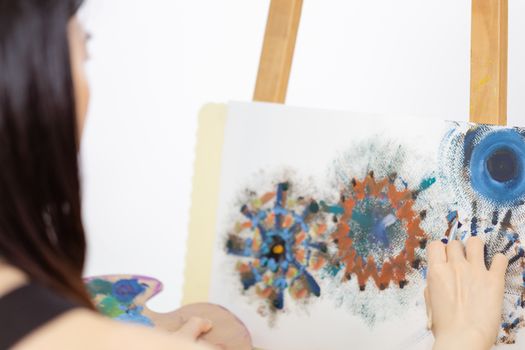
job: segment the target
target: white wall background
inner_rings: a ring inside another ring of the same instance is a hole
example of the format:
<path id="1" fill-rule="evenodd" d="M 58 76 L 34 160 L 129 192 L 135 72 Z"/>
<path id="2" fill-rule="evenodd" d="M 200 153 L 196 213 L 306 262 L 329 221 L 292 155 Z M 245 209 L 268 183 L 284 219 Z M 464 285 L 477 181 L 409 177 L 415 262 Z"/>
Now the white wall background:
<path id="1" fill-rule="evenodd" d="M 157 277 L 165 283 L 165 290 L 151 305 L 155 310 L 168 311 L 178 306 L 181 298 L 188 222 L 197 114 L 203 103 L 251 99 L 270 0 L 88 0 L 81 15 L 92 36 L 89 72 L 92 88 L 92 102 L 82 150 L 84 177 L 85 220 L 90 247 L 86 274 L 137 273 Z M 406 114 L 464 120 L 468 119 L 469 91 L 470 1 L 444 0 L 305 0 L 287 104 L 378 113 Z M 525 125 L 525 49 L 525 1 L 510 0 L 509 81 L 509 124 Z"/>

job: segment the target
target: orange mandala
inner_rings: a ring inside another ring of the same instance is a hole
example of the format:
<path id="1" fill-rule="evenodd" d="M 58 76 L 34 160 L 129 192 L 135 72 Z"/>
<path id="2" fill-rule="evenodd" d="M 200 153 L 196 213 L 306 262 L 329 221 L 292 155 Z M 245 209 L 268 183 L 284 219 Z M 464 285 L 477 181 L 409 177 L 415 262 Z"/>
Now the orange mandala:
<path id="1" fill-rule="evenodd" d="M 427 236 L 420 225 L 426 215 L 426 211 L 417 211 L 414 207 L 415 201 L 420 193 L 428 188 L 435 182 L 434 178 L 424 179 L 417 189 L 413 190 L 408 189 L 408 185 L 395 175 L 376 180 L 372 171 L 361 181 L 353 179 L 350 186 L 342 191 L 339 204 L 335 206 L 328 206 L 322 203 L 325 210 L 334 214 L 337 224 L 332 236 L 337 248 L 335 267 L 334 273 L 344 270 L 343 281 L 349 280 L 355 275 L 361 292 L 365 289 L 368 281 L 372 279 L 380 290 L 387 289 L 392 281 L 402 289 L 408 282 L 406 273 L 411 269 L 419 269 L 421 262 L 417 250 L 426 248 Z"/>

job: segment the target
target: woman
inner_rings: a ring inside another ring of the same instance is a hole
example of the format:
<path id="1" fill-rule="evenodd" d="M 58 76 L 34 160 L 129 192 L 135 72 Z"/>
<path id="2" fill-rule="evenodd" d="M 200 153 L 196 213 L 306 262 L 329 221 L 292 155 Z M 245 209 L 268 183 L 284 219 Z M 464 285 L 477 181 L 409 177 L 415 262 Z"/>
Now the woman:
<path id="1" fill-rule="evenodd" d="M 81 204 L 77 162 L 77 150 L 82 133 L 89 97 L 84 68 L 86 56 L 86 36 L 75 15 L 82 0 L 0 0 L 0 257 L 0 349 L 12 348 L 19 349 L 203 349 L 194 339 L 211 328 L 210 322 L 198 319 L 191 320 L 180 333 L 171 335 L 147 329 L 115 323 L 96 314 L 81 280 L 85 251 L 85 240 L 81 217 Z M 436 337 L 436 349 L 489 349 L 495 338 L 500 316 L 506 260 L 499 255 L 488 272 L 483 265 L 483 245 L 479 239 L 470 239 L 466 257 L 460 244 L 454 241 L 446 247 L 440 241 L 429 246 L 429 282 L 427 295 L 429 314 Z"/>
<path id="2" fill-rule="evenodd" d="M 84 68 L 86 57 L 86 35 L 75 16 L 82 0 L 0 0 L 0 287 L 0 348 L 33 349 L 202 349 L 193 340 L 212 326 L 208 321 L 193 319 L 185 325 L 179 334 L 171 335 L 112 322 L 96 314 L 84 287 L 82 279 L 86 244 L 81 218 L 81 205 L 77 162 L 77 150 L 82 133 L 89 97 Z"/>

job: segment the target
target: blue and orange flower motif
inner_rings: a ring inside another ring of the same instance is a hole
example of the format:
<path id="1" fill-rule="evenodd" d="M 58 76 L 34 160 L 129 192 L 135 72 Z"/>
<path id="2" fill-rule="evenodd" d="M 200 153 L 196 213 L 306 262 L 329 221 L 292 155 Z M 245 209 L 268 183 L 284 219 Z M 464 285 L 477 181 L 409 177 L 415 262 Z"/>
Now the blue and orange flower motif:
<path id="1" fill-rule="evenodd" d="M 290 187 L 289 183 L 278 183 L 276 192 L 270 192 L 241 207 L 241 212 L 246 220 L 237 223 L 236 227 L 228 236 L 226 247 L 228 253 L 234 255 L 246 258 L 240 260 L 237 264 L 237 269 L 240 274 L 243 289 L 248 290 L 254 286 L 258 295 L 268 301 L 271 310 L 279 310 L 285 307 L 285 292 L 287 289 L 291 297 L 297 300 L 304 299 L 310 296 L 320 296 L 321 290 L 319 285 L 310 272 L 317 270 L 324 266 L 327 260 L 327 247 L 323 239 L 327 229 L 322 219 L 323 214 L 318 204 L 315 200 L 302 197 L 293 198 L 289 197 Z"/>

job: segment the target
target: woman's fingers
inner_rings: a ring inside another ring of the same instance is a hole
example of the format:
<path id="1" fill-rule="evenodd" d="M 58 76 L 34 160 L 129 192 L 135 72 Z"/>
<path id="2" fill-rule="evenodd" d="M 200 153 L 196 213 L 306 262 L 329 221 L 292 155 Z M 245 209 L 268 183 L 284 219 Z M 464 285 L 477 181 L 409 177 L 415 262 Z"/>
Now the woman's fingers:
<path id="1" fill-rule="evenodd" d="M 184 324 L 177 332 L 181 335 L 191 338 L 192 340 L 196 340 L 200 336 L 205 333 L 211 330 L 212 326 L 212 322 L 208 320 L 203 319 L 196 317 L 192 317 L 189 321 Z"/>
<path id="2" fill-rule="evenodd" d="M 466 248 L 466 258 L 470 263 L 478 265 L 484 265 L 484 244 L 482 240 L 478 237 L 471 237 L 467 239 Z"/>
<path id="3" fill-rule="evenodd" d="M 458 240 L 452 240 L 446 245 L 439 241 L 434 241 L 429 244 L 427 248 L 427 253 L 429 265 L 450 262 L 458 262 L 467 260 L 471 263 L 480 265 L 484 264 L 484 242 L 478 237 L 470 237 L 467 241 L 465 249 L 463 243 Z"/>
<path id="4" fill-rule="evenodd" d="M 448 243 L 446 247 L 446 251 L 447 261 L 450 262 L 460 262 L 465 261 L 465 254 L 464 250 L 463 245 L 460 241 L 456 240 L 452 240 L 452 241 Z"/>
<path id="5" fill-rule="evenodd" d="M 428 261 L 429 265 L 435 264 L 446 263 L 447 261 L 445 246 L 441 241 L 433 241 L 428 245 L 427 250 Z"/>
<path id="6" fill-rule="evenodd" d="M 506 272 L 508 265 L 508 258 L 504 255 L 500 253 L 499 253 L 494 256 L 490 267 L 490 271 L 498 275 L 499 276 L 504 276 Z"/>
<path id="7" fill-rule="evenodd" d="M 427 320 L 427 329 L 430 330 L 432 329 L 432 310 L 430 301 L 430 297 L 428 287 L 426 287 L 424 291 L 424 295 L 426 308 Z"/>

